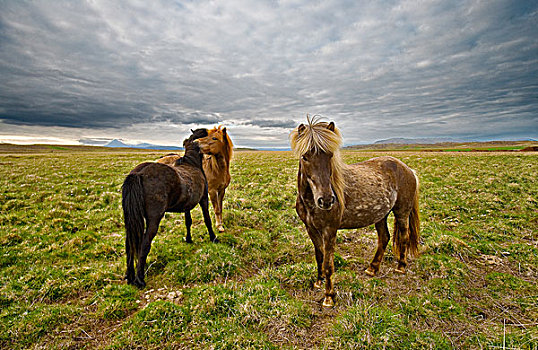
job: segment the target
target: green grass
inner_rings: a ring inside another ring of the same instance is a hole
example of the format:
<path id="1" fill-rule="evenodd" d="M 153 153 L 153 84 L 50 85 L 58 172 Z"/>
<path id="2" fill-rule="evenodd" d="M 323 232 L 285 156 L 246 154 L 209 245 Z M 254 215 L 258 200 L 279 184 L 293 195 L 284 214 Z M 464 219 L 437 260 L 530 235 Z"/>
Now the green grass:
<path id="1" fill-rule="evenodd" d="M 492 152 L 499 151 L 518 151 L 526 147 L 524 146 L 507 146 L 503 147 L 488 147 L 466 148 L 452 148 L 442 149 L 442 151 L 449 152 L 463 152 L 482 151 L 488 151 Z"/>
<path id="2" fill-rule="evenodd" d="M 321 309 L 322 292 L 311 289 L 317 275 L 312 245 L 295 211 L 297 161 L 287 152 L 236 152 L 232 164 L 232 182 L 226 194 L 224 216 L 226 232 L 219 235 L 220 244 L 210 243 L 199 208 L 193 210 L 192 245 L 185 243 L 184 215 L 166 213 L 148 257 L 147 288 L 141 291 L 124 283 L 124 234 L 121 205 L 121 185 L 127 173 L 138 163 L 159 158 L 159 152 L 61 150 L 38 154 L 21 150 L 0 156 L 0 348 L 217 348 L 277 349 L 282 348 L 437 348 L 507 348 L 536 349 L 538 345 L 538 155 L 516 153 L 487 153 L 401 152 L 392 154 L 416 169 L 421 181 L 422 255 L 411 261 L 405 277 L 394 273 L 395 261 L 389 247 L 378 277 L 369 278 L 363 272 L 377 247 L 374 227 L 339 231 L 335 261 L 337 300 L 335 309 Z M 343 151 L 347 163 L 364 160 L 383 153 Z"/>

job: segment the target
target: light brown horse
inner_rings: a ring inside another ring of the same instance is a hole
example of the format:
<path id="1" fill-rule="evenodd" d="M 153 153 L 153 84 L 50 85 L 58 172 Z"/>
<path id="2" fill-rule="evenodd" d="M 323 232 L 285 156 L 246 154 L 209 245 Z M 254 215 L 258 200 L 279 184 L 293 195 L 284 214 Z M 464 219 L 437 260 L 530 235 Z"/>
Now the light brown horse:
<path id="1" fill-rule="evenodd" d="M 223 201 L 226 189 L 231 181 L 230 168 L 230 163 L 233 152 L 233 144 L 227 132 L 226 127 L 219 126 L 209 130 L 207 136 L 198 140 L 198 143 L 204 156 L 203 163 L 203 169 L 208 182 L 209 195 L 215 212 L 216 226 L 219 232 L 224 232 L 222 215 Z M 169 154 L 157 160 L 157 162 L 172 166 L 181 156 L 177 154 Z"/>
<path id="2" fill-rule="evenodd" d="M 223 201 L 226 189 L 231 181 L 230 168 L 230 163 L 233 152 L 233 144 L 227 132 L 226 127 L 219 126 L 212 129 L 208 130 L 208 136 L 203 138 L 198 139 L 198 143 L 202 152 L 204 153 L 203 168 L 208 182 L 209 194 L 214 210 L 216 222 L 215 224 L 219 232 L 224 232 L 222 215 Z"/>
<path id="3" fill-rule="evenodd" d="M 376 254 L 365 272 L 373 277 L 378 271 L 390 236 L 387 225 L 387 218 L 391 210 L 395 217 L 393 239 L 393 251 L 398 263 L 397 272 L 405 273 L 407 254 L 418 255 L 419 229 L 418 192 L 418 179 L 413 170 L 395 157 L 380 157 L 350 165 L 344 164 L 340 157 L 339 152 L 342 141 L 340 133 L 333 122 L 328 123 L 308 118 L 308 123 L 299 125 L 290 135 L 292 151 L 300 157 L 298 176 L 298 193 L 296 203 L 296 211 L 303 222 L 314 245 L 318 272 L 315 287 L 320 288 L 325 277 L 325 297 L 322 306 L 333 307 L 335 294 L 332 278 L 334 267 L 334 254 L 337 230 L 365 227 L 374 224 L 378 235 L 378 244 Z"/>

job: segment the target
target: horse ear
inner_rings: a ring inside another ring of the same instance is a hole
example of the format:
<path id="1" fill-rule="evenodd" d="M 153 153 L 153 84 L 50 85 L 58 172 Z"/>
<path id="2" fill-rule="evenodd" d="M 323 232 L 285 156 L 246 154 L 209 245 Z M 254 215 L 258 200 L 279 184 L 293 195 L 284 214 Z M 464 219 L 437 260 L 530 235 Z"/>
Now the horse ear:
<path id="1" fill-rule="evenodd" d="M 226 135 L 227 129 L 225 126 L 222 130 L 223 134 Z"/>
<path id="2" fill-rule="evenodd" d="M 298 133 L 299 135 L 303 133 L 305 129 L 306 128 L 304 124 L 300 124 L 297 129 L 298 131 Z"/>
<path id="3" fill-rule="evenodd" d="M 327 127 L 329 130 L 334 132 L 335 130 L 335 126 L 334 122 L 330 122 L 328 126 Z"/>
<path id="4" fill-rule="evenodd" d="M 193 132 L 194 134 L 194 130 L 192 129 L 190 129 L 192 134 Z"/>

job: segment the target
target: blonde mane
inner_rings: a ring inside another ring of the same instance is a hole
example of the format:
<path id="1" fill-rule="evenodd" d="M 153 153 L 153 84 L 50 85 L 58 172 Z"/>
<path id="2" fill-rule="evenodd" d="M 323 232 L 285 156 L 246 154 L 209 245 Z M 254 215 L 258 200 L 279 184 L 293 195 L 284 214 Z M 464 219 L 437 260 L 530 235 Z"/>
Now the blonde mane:
<path id="1" fill-rule="evenodd" d="M 233 154 L 233 144 L 227 132 L 223 135 L 224 141 L 224 146 L 221 154 L 225 161 L 226 167 L 227 172 L 228 170 L 229 164 Z M 211 169 L 216 173 L 219 169 L 218 161 L 216 157 L 209 157 L 208 160 L 209 160 L 208 164 Z M 217 126 L 212 129 L 208 130 L 208 135 L 210 136 L 216 133 L 223 134 L 222 125 Z"/>
<path id="2" fill-rule="evenodd" d="M 307 116 L 308 125 L 302 124 L 293 130 L 290 135 L 291 148 L 295 155 L 299 157 L 310 151 L 328 153 L 332 153 L 331 162 L 331 184 L 343 211 L 345 207 L 345 198 L 344 194 L 346 185 L 343 175 L 347 168 L 346 164 L 341 159 L 339 150 L 342 144 L 342 138 L 339 129 L 335 127 L 333 132 L 329 127 L 329 123 L 325 122 L 319 121 L 319 117 L 315 116 L 311 118 Z"/>

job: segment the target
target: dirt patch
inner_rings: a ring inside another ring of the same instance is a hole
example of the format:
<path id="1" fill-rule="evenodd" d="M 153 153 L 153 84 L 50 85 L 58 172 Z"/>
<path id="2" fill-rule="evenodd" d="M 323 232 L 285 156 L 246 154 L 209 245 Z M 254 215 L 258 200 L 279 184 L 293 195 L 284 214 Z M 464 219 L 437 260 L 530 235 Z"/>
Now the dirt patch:
<path id="1" fill-rule="evenodd" d="M 324 292 L 313 288 L 307 289 L 297 289 L 287 286 L 283 286 L 294 299 L 299 300 L 309 306 L 312 321 L 309 328 L 291 329 L 285 326 L 273 327 L 267 330 L 268 337 L 273 343 L 278 345 L 293 346 L 297 348 L 304 349 L 320 348 L 331 330 L 336 318 L 344 312 L 350 304 L 339 299 L 335 307 L 331 308 L 322 307 L 322 302 L 324 298 Z"/>

